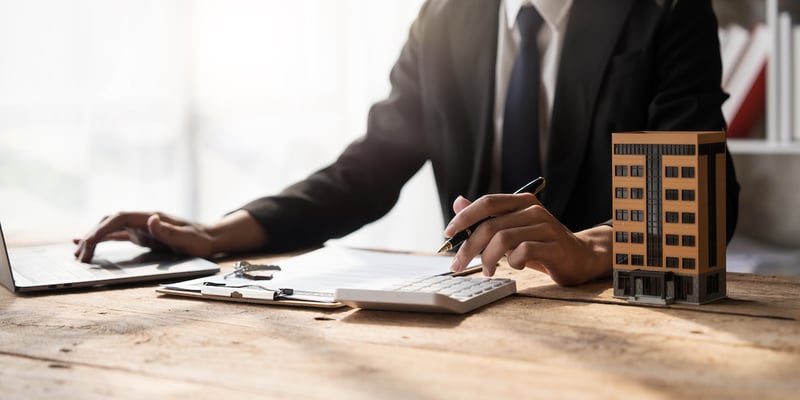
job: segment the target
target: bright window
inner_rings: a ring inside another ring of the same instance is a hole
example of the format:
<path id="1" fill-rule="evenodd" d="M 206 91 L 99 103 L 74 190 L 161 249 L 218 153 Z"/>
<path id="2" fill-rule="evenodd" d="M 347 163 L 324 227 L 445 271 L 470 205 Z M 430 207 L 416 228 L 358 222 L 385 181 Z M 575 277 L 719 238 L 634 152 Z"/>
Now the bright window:
<path id="1" fill-rule="evenodd" d="M 210 221 L 256 197 L 274 193 L 332 161 L 350 141 L 364 133 L 368 106 L 389 94 L 388 76 L 422 0 L 209 1 L 36 0 L 32 1 L 1 1 L 4 22 L 0 26 L 0 221 L 8 238 L 31 237 L 41 240 L 54 231 L 59 239 L 84 232 L 103 216 L 119 210 L 160 210 L 201 221 Z M 426 166 L 403 192 L 399 204 L 388 217 L 350 238 L 359 244 L 430 249 L 441 240 L 442 218 L 430 168 Z"/>

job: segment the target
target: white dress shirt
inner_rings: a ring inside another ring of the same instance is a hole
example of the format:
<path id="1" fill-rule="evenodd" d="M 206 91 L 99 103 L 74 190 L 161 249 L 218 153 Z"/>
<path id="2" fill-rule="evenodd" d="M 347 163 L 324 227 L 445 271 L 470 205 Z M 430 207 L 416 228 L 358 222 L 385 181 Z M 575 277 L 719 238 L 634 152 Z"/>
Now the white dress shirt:
<path id="1" fill-rule="evenodd" d="M 540 147 L 542 164 L 546 162 L 546 152 L 550 135 L 549 128 L 561 51 L 572 0 L 501 0 L 499 14 L 497 53 L 495 83 L 494 138 L 490 192 L 498 192 L 500 187 L 503 123 L 505 104 L 509 81 L 518 51 L 521 38 L 516 22 L 517 14 L 522 7 L 530 4 L 534 6 L 545 21 L 537 37 L 541 58 L 540 111 Z"/>

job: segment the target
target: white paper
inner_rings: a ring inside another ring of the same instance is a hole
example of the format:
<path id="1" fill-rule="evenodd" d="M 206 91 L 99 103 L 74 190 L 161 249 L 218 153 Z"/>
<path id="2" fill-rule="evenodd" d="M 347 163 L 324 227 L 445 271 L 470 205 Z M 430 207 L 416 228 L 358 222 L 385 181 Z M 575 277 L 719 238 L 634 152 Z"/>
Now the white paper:
<path id="1" fill-rule="evenodd" d="M 328 302 L 333 302 L 333 296 L 337 288 L 364 288 L 383 289 L 413 279 L 450 273 L 451 256 L 421 255 L 358 249 L 334 246 L 328 246 L 305 254 L 278 262 L 282 271 L 274 271 L 272 280 L 254 280 L 232 276 L 217 275 L 164 286 L 169 289 L 199 292 L 206 282 L 231 286 L 256 285 L 272 290 L 285 289 L 292 289 L 294 294 L 282 298 Z M 469 266 L 480 266 L 480 259 L 475 259 Z"/>

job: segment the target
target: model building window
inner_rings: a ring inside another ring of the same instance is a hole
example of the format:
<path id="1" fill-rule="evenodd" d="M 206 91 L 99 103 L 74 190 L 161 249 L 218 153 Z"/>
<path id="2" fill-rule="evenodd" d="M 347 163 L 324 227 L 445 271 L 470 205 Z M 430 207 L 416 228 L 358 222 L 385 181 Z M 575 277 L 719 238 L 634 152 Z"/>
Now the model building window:
<path id="1" fill-rule="evenodd" d="M 683 178 L 694 178 L 695 174 L 695 172 L 694 167 L 682 167 L 681 172 L 682 179 Z"/>
<path id="2" fill-rule="evenodd" d="M 643 197 L 643 189 L 641 188 L 631 188 L 631 198 L 634 199 L 642 199 Z"/>
<path id="3" fill-rule="evenodd" d="M 695 222 L 695 213 L 682 213 L 682 223 L 685 224 L 694 224 Z"/>
<path id="4" fill-rule="evenodd" d="M 665 176 L 669 178 L 674 178 L 678 177 L 678 167 L 672 166 L 669 166 L 665 167 Z"/>
<path id="5" fill-rule="evenodd" d="M 695 269 L 695 259 L 693 258 L 683 258 L 682 261 L 682 268 L 685 269 Z"/>
<path id="6" fill-rule="evenodd" d="M 616 194 L 615 195 L 616 198 L 624 199 L 627 198 L 627 188 L 623 188 L 619 187 L 615 189 Z"/>
<path id="7" fill-rule="evenodd" d="M 644 259 L 643 255 L 637 255 L 633 254 L 635 255 L 631 255 L 631 265 L 643 266 L 644 264 Z"/>
<path id="8" fill-rule="evenodd" d="M 666 257 L 666 267 L 669 268 L 677 268 L 679 264 L 679 259 L 676 257 Z"/>
<path id="9" fill-rule="evenodd" d="M 628 264 L 628 254 L 618 253 L 616 255 L 616 262 L 617 264 L 626 265 Z"/>
<path id="10" fill-rule="evenodd" d="M 682 200 L 685 201 L 694 201 L 695 199 L 695 191 L 693 190 L 682 190 Z"/>
<path id="11" fill-rule="evenodd" d="M 669 223 L 678 223 L 678 212 L 666 212 L 665 217 L 666 222 Z"/>
<path id="12" fill-rule="evenodd" d="M 616 220 L 625 221 L 628 219 L 628 211 L 626 210 L 622 210 L 618 209 L 615 213 L 615 218 Z"/>
<path id="13" fill-rule="evenodd" d="M 643 237 L 644 237 L 643 233 L 639 232 L 632 232 L 630 235 L 631 239 L 631 243 L 639 243 L 639 244 L 643 243 Z"/>
<path id="14" fill-rule="evenodd" d="M 666 245 L 675 246 L 679 245 L 678 244 L 678 235 L 672 234 L 667 234 L 666 237 Z"/>
<path id="15" fill-rule="evenodd" d="M 623 176 L 621 177 L 627 176 L 627 166 L 625 165 L 615 165 L 615 176 Z"/>
<path id="16" fill-rule="evenodd" d="M 631 221 L 643 221 L 644 219 L 644 211 L 640 210 L 632 210 L 631 213 Z"/>
<path id="17" fill-rule="evenodd" d="M 665 199 L 668 200 L 678 200 L 678 190 L 676 189 L 666 189 L 665 194 Z"/>
<path id="18" fill-rule="evenodd" d="M 631 168 L 631 176 L 636 177 L 640 177 L 644 176 L 644 166 L 640 165 L 632 165 Z"/>
<path id="19" fill-rule="evenodd" d="M 691 235 L 683 235 L 682 238 L 682 245 L 686 247 L 694 247 L 695 245 L 695 236 Z"/>
<path id="20" fill-rule="evenodd" d="M 628 241 L 628 232 L 616 232 L 616 242 L 625 243 L 629 242 Z"/>

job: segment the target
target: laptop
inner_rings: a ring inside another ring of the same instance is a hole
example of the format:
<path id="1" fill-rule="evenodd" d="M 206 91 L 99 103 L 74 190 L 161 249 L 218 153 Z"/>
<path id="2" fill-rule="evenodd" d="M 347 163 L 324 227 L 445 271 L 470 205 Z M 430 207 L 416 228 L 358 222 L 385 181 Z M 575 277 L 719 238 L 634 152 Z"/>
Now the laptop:
<path id="1" fill-rule="evenodd" d="M 128 242 L 108 242 L 98 247 L 91 263 L 83 263 L 75 259 L 73 252 L 76 246 L 69 244 L 61 244 L 7 248 L 0 225 L 0 246 L 2 250 L 0 257 L 0 283 L 12 292 L 30 292 L 111 285 L 123 283 L 170 280 L 180 278 L 196 277 L 215 274 L 219 271 L 219 265 L 201 258 L 187 258 L 171 254 L 157 253 Z"/>

